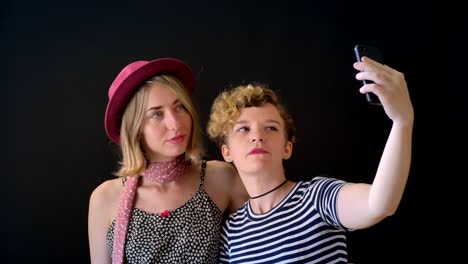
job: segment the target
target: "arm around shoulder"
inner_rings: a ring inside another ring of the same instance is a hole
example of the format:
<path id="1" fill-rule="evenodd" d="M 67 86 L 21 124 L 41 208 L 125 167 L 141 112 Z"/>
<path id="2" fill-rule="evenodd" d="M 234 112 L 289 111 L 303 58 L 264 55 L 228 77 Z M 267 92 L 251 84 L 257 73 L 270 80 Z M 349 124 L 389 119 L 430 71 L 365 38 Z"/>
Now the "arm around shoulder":
<path id="1" fill-rule="evenodd" d="M 229 166 L 232 171 L 231 176 L 231 185 L 230 183 L 231 189 L 231 197 L 229 205 L 227 209 L 227 210 L 229 214 L 234 212 L 245 204 L 245 203 L 249 198 L 248 192 L 247 192 L 243 183 L 236 169 L 232 165 L 228 163 L 227 166 Z"/>
<path id="2" fill-rule="evenodd" d="M 249 196 L 236 170 L 232 164 L 222 161 L 210 161 L 209 167 L 212 174 L 216 175 L 214 181 L 216 193 L 222 192 L 222 196 L 224 196 L 226 200 L 226 213 L 229 214 L 234 212 L 244 204 L 247 200 Z"/>

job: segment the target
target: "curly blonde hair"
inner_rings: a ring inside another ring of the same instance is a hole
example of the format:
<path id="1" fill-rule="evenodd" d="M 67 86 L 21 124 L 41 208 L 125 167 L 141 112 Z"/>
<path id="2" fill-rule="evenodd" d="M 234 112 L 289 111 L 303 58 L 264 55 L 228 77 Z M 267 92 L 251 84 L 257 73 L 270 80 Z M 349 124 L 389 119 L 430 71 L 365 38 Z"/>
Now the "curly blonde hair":
<path id="1" fill-rule="evenodd" d="M 209 138 L 213 141 L 220 147 L 227 143 L 226 140 L 227 135 L 240 114 L 241 109 L 251 107 L 260 107 L 268 103 L 274 105 L 278 110 L 285 124 L 286 139 L 295 144 L 295 126 L 294 121 L 291 116 L 283 105 L 274 91 L 270 89 L 265 85 L 259 84 L 249 84 L 236 87 L 230 90 L 224 91 L 216 97 L 212 106 L 210 116 L 207 127 L 207 131 Z"/>

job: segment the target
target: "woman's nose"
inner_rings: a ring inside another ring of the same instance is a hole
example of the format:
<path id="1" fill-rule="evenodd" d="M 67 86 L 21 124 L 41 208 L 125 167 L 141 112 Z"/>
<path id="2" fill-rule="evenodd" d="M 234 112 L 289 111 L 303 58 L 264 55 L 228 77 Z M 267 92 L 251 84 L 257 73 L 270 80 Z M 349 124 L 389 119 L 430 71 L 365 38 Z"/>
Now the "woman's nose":
<path id="1" fill-rule="evenodd" d="M 263 133 L 262 133 L 258 131 L 253 131 L 251 134 L 251 141 L 254 142 L 262 142 L 264 141 L 264 137 Z"/>
<path id="2" fill-rule="evenodd" d="M 180 128 L 181 121 L 179 116 L 175 113 L 171 112 L 167 114 L 166 113 L 165 119 L 167 128 L 171 130 L 176 130 L 179 128 Z"/>

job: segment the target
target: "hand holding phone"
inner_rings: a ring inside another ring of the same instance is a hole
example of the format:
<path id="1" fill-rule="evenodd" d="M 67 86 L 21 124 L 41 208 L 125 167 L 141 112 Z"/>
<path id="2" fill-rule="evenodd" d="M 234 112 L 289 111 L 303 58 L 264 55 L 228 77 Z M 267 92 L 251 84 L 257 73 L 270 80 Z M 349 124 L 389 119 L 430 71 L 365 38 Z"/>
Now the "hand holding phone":
<path id="1" fill-rule="evenodd" d="M 382 54 L 378 48 L 372 46 L 362 45 L 359 44 L 355 46 L 354 51 L 357 61 L 360 62 L 362 57 L 365 56 L 383 64 L 383 58 Z M 381 103 L 378 97 L 378 96 L 373 93 L 368 92 L 367 94 L 366 92 L 366 98 L 369 103 L 373 105 L 381 105 Z M 362 80 L 364 86 L 365 85 L 369 83 L 373 83 L 373 81 L 367 80 Z"/>

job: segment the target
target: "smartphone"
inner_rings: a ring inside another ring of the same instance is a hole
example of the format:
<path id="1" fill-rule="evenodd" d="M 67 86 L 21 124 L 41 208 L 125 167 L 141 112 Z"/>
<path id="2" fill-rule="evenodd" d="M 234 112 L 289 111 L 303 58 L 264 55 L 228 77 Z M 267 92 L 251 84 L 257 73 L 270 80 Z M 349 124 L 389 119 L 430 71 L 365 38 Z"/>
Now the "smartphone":
<path id="1" fill-rule="evenodd" d="M 357 61 L 361 62 L 361 58 L 364 56 L 368 57 L 378 62 L 383 64 L 383 58 L 382 54 L 378 48 L 371 46 L 359 44 L 355 46 L 354 51 Z M 375 93 L 368 92 L 367 94 L 366 92 L 366 98 L 368 102 L 369 103 L 373 105 L 381 105 L 381 103 L 377 95 L 373 94 Z M 370 83 L 373 83 L 373 81 L 367 80 L 363 80 L 363 85 Z"/>

